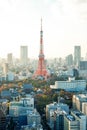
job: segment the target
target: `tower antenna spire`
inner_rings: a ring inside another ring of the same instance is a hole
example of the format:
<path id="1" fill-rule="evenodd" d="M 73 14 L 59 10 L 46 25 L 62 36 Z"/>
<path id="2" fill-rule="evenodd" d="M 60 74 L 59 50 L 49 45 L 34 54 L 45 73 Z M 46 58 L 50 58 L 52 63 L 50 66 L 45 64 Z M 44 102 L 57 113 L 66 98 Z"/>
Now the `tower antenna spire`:
<path id="1" fill-rule="evenodd" d="M 42 30 L 42 16 L 41 18 L 41 32 Z"/>

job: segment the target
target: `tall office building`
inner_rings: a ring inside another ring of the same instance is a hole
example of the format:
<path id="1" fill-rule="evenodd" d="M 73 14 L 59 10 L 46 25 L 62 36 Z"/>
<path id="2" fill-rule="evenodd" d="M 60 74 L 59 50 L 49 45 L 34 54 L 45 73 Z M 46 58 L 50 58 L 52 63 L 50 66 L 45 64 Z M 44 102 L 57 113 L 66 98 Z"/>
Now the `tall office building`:
<path id="1" fill-rule="evenodd" d="M 6 76 L 7 74 L 9 69 L 8 64 L 9 63 L 4 63 L 3 66 L 3 72 Z"/>
<path id="2" fill-rule="evenodd" d="M 87 103 L 87 94 L 76 94 L 75 96 L 74 94 L 72 100 L 73 104 L 73 108 L 83 112 L 86 111 L 82 108 L 86 108 L 85 107 L 83 103 Z"/>
<path id="3" fill-rule="evenodd" d="M 50 122 L 50 115 L 52 115 L 51 112 L 52 110 L 54 113 L 55 110 L 60 109 L 66 112 L 67 113 L 69 113 L 69 106 L 66 104 L 54 102 L 55 103 L 53 103 L 46 105 L 46 119 L 49 124 Z"/>
<path id="4" fill-rule="evenodd" d="M 74 49 L 74 63 L 76 66 L 80 66 L 79 65 L 81 58 L 81 47 L 79 46 L 75 46 Z"/>
<path id="5" fill-rule="evenodd" d="M 8 53 L 7 58 L 7 60 L 8 64 L 12 64 L 13 60 L 12 55 L 12 53 Z"/>
<path id="6" fill-rule="evenodd" d="M 87 70 L 87 61 L 80 61 L 80 64 L 79 69 L 82 70 Z"/>
<path id="7" fill-rule="evenodd" d="M 64 115 L 66 115 L 66 112 L 60 109 L 59 110 L 57 109 L 54 113 L 54 130 L 64 130 Z"/>
<path id="8" fill-rule="evenodd" d="M 20 60 L 22 65 L 27 65 L 28 61 L 28 46 L 21 46 L 20 49 Z"/>
<path id="9" fill-rule="evenodd" d="M 80 61 L 79 70 L 79 76 L 85 78 L 83 79 L 87 79 L 87 60 L 85 61 Z"/>
<path id="10" fill-rule="evenodd" d="M 66 65 L 69 66 L 73 65 L 73 55 L 71 54 L 67 56 L 66 59 Z"/>

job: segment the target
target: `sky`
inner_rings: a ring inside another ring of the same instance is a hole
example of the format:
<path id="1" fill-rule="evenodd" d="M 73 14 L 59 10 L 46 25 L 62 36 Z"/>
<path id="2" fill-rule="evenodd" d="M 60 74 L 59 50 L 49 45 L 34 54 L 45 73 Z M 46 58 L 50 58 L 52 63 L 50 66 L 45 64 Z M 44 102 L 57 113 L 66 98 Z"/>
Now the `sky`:
<path id="1" fill-rule="evenodd" d="M 20 46 L 23 45 L 27 45 L 28 47 L 28 57 L 31 58 L 38 58 L 40 45 L 40 32 L 41 16 L 43 20 L 43 35 L 44 53 L 46 58 L 53 58 L 64 57 L 70 54 L 73 54 L 75 45 L 81 46 L 81 55 L 85 57 L 85 56 L 87 52 L 87 0 L 0 0 L 0 57 L 7 57 L 8 52 L 9 53 L 13 53 L 14 58 L 15 57 L 20 57 Z"/>

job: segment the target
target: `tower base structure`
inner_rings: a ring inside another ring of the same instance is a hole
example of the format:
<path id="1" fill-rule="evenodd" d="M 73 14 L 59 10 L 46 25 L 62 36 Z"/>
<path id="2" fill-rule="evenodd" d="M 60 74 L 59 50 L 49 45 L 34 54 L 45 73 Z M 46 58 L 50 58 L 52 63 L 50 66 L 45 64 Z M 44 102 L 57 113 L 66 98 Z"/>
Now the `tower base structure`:
<path id="1" fill-rule="evenodd" d="M 37 69 L 34 74 L 35 79 L 36 78 L 43 79 L 48 79 L 49 77 L 49 75 L 46 69 L 40 70 L 41 69 Z"/>

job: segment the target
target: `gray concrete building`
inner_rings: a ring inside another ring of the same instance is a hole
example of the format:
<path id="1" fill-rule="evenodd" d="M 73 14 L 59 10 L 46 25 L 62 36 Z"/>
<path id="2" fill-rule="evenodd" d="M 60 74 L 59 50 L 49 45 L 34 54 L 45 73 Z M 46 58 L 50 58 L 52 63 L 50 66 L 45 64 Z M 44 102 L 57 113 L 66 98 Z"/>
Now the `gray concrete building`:
<path id="1" fill-rule="evenodd" d="M 81 47 L 79 46 L 74 46 L 74 62 L 75 66 L 79 66 L 79 65 L 81 58 Z"/>

